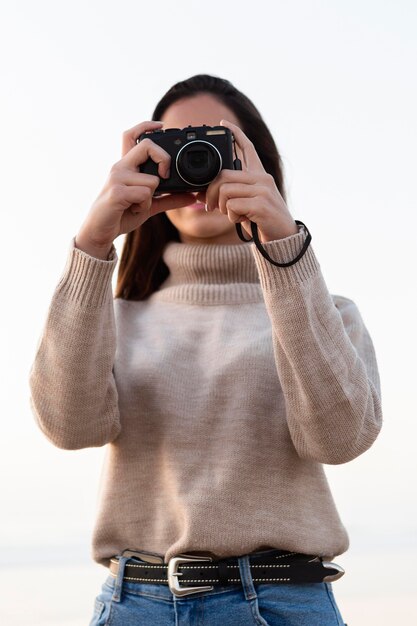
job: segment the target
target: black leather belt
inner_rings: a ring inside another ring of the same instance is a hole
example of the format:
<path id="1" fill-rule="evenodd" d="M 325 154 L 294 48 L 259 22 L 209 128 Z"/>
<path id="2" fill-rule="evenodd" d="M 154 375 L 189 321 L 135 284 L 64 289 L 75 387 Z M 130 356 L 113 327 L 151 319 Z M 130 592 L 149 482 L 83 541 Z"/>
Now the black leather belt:
<path id="1" fill-rule="evenodd" d="M 164 563 L 161 557 L 149 556 L 145 553 L 127 550 L 122 554 L 131 558 L 125 565 L 123 580 L 135 583 L 167 584 L 176 597 L 213 589 L 215 585 L 225 586 L 242 584 L 237 556 L 217 560 L 210 556 L 181 554 L 171 558 L 168 563 Z M 273 584 L 332 582 L 343 576 L 345 570 L 335 563 L 325 561 L 319 556 L 280 550 L 269 550 L 265 552 L 252 553 L 248 555 L 253 582 Z M 110 563 L 111 576 L 117 577 L 119 564 L 118 557 L 113 557 Z M 132 563 L 131 559 L 137 561 Z"/>

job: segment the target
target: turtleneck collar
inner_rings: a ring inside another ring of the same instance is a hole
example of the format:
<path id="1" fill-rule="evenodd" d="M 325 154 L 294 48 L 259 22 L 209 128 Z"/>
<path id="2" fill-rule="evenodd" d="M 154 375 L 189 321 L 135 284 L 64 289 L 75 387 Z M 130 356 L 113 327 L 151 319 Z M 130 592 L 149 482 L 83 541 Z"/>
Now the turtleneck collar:
<path id="1" fill-rule="evenodd" d="M 169 269 L 170 274 L 157 291 L 151 297 L 156 300 L 210 305 L 258 302 L 264 300 L 259 277 L 252 249 L 252 244 L 247 243 L 237 244 L 197 244 L 183 243 L 171 241 L 165 247 L 162 258 Z"/>

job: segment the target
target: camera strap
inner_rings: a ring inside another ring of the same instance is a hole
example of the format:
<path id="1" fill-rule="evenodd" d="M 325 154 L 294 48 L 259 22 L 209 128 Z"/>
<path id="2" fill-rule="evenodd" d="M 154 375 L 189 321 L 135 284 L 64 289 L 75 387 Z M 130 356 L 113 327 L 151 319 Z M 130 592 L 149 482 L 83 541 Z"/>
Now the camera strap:
<path id="1" fill-rule="evenodd" d="M 249 220 L 250 222 L 252 234 L 252 238 L 246 239 L 243 234 L 242 228 L 240 223 L 235 224 L 238 235 L 241 240 L 247 242 L 254 241 L 257 248 L 264 258 L 268 260 L 272 264 L 279 267 L 287 267 L 292 265 L 299 261 L 306 251 L 312 239 L 312 237 L 308 229 L 304 223 L 298 220 L 295 220 L 295 224 L 304 226 L 307 233 L 307 236 L 300 252 L 293 260 L 285 263 L 280 263 L 273 260 L 262 246 L 258 234 L 258 228 L 256 223 Z M 240 159 L 236 157 L 234 161 L 234 170 L 242 170 L 242 165 Z"/>

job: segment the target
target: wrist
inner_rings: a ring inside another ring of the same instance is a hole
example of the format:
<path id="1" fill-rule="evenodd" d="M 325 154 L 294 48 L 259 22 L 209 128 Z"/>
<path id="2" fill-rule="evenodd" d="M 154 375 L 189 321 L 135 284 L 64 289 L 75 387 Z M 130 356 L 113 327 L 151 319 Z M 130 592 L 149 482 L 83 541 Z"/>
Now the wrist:
<path id="1" fill-rule="evenodd" d="M 87 254 L 93 257 L 103 260 L 108 260 L 108 258 L 113 246 L 113 242 L 99 245 L 92 243 L 90 239 L 81 232 L 75 236 L 74 243 L 75 247 L 81 250 Z"/>
<path id="2" fill-rule="evenodd" d="M 259 228 L 258 230 L 261 243 L 266 243 L 271 241 L 283 239 L 288 237 L 299 233 L 299 229 L 296 223 L 293 227 L 289 227 L 285 229 L 281 229 L 274 231 L 276 232 L 271 231 L 267 233 L 263 233 Z"/>

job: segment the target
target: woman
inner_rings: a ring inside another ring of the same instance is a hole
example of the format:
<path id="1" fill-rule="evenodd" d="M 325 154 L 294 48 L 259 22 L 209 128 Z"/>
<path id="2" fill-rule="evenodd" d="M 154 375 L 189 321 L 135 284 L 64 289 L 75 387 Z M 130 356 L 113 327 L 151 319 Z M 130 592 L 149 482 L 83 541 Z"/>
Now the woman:
<path id="1" fill-rule="evenodd" d="M 67 450 L 107 445 L 101 484 L 99 506 L 92 544 L 92 559 L 110 569 L 97 599 L 91 625 L 166 624 L 320 626 L 343 625 L 331 585 L 344 571 L 330 560 L 348 550 L 349 540 L 333 500 L 322 464 L 346 463 L 368 450 L 380 432 L 382 420 L 379 376 L 373 344 L 356 305 L 348 298 L 330 295 L 311 244 L 295 263 L 308 234 L 305 225 L 294 220 L 286 205 L 281 159 L 267 127 L 251 101 L 226 80 L 200 74 L 174 85 L 156 106 L 152 122 L 142 122 L 123 134 L 123 156 L 112 168 L 105 185 L 70 246 L 66 267 L 55 291 L 30 374 L 32 411 L 43 433 L 56 446 Z M 232 131 L 242 170 L 223 169 L 203 192 L 153 196 L 159 183 L 173 166 L 168 153 L 149 138 L 136 142 L 144 131 L 202 125 L 227 127 Z M 261 246 L 279 266 L 268 261 L 255 243 L 245 243 L 237 233 L 238 222 L 249 241 L 252 222 L 257 225 Z M 115 299 L 112 293 L 112 275 L 118 259 L 113 242 L 121 233 L 126 235 L 120 262 Z M 158 164 L 158 176 L 139 172 L 148 157 Z"/>

